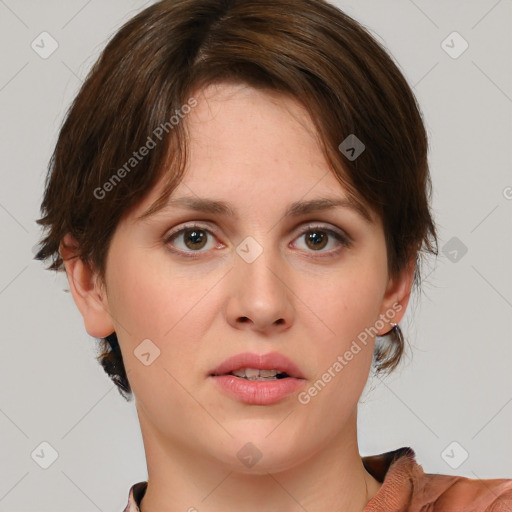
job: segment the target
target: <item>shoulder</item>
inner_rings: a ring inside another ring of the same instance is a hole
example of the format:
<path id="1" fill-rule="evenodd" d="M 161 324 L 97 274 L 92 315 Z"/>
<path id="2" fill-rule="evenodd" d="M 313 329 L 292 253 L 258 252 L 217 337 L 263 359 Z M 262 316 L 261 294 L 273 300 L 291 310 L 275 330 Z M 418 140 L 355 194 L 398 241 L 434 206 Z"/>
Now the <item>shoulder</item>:
<path id="1" fill-rule="evenodd" d="M 418 481 L 413 503 L 433 505 L 433 511 L 445 512 L 512 512 L 512 479 L 475 479 L 466 477 L 424 473 Z"/>
<path id="2" fill-rule="evenodd" d="M 416 460 L 415 452 L 409 447 L 403 447 L 396 450 L 362 458 L 366 468 L 383 486 L 368 504 L 364 512 L 380 512 L 384 510 L 396 510 L 412 512 L 512 512 L 512 479 L 483 479 L 441 474 L 425 473 L 421 465 Z"/>

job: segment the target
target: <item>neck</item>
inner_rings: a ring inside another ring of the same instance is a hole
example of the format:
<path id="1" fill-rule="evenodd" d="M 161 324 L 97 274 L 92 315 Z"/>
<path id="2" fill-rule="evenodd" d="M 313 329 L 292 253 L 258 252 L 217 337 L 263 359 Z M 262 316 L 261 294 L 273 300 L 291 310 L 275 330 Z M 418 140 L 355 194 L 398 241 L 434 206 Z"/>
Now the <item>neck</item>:
<path id="1" fill-rule="evenodd" d="M 148 468 L 148 485 L 140 506 L 141 512 L 218 512 L 229 510 L 242 509 L 246 512 L 259 512 L 263 509 L 268 512 L 323 512 L 327 510 L 349 512 L 363 512 L 366 505 L 377 493 L 382 485 L 365 470 L 358 450 L 357 439 L 357 409 L 352 416 L 348 425 L 337 433 L 331 441 L 305 459 L 275 472 L 271 470 L 257 473 L 240 472 L 240 467 L 199 454 L 191 452 L 190 448 L 157 436 L 139 414 Z"/>

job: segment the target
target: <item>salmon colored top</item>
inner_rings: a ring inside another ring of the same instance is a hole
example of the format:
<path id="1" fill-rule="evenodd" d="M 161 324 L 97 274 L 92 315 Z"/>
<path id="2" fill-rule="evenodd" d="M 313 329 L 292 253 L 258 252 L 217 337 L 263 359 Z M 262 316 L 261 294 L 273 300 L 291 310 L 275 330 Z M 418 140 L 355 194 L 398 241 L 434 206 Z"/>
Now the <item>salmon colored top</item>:
<path id="1" fill-rule="evenodd" d="M 382 484 L 378 492 L 368 503 L 363 512 L 512 512 L 512 479 L 472 479 L 460 476 L 453 476 L 441 474 L 426 474 L 416 461 L 414 451 L 408 447 L 403 447 L 396 450 L 377 455 L 362 457 L 363 464 L 368 472 Z M 140 512 L 139 507 L 148 483 L 144 481 L 135 484 L 130 488 L 128 503 L 123 512 Z"/>

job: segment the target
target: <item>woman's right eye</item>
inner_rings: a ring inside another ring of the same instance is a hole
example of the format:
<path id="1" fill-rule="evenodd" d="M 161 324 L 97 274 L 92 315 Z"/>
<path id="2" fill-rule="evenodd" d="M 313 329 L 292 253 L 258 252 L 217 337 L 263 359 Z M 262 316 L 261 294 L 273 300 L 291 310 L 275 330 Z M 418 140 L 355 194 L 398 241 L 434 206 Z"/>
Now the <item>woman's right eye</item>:
<path id="1" fill-rule="evenodd" d="M 188 225 L 168 235 L 165 240 L 165 243 L 173 246 L 176 250 L 176 252 L 184 253 L 205 252 L 208 248 L 209 243 L 211 249 L 217 246 L 214 242 L 215 237 L 211 231 L 198 225 Z"/>

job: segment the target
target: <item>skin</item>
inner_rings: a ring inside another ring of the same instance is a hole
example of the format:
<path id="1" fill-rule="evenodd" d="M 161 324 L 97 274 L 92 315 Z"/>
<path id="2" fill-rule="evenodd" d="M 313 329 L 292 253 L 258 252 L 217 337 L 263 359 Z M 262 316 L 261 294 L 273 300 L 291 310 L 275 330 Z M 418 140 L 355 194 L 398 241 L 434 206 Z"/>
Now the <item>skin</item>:
<path id="1" fill-rule="evenodd" d="M 118 225 L 108 252 L 105 284 L 80 259 L 68 259 L 74 252 L 61 246 L 71 291 L 89 335 L 100 338 L 116 332 L 135 399 L 148 465 L 148 487 L 141 505 L 142 512 L 184 511 L 194 507 L 201 512 L 234 510 L 280 512 L 361 511 L 382 485 L 363 468 L 357 441 L 357 405 L 369 374 L 375 338 L 371 339 L 320 393 L 303 406 L 295 394 L 271 406 L 246 405 L 222 393 L 206 375 L 228 357 L 246 350 L 260 354 L 276 350 L 292 359 L 303 371 L 306 390 L 342 355 L 365 327 L 370 327 L 396 303 L 402 308 L 378 333 L 384 334 L 403 318 L 411 289 L 414 265 L 393 280 L 388 274 L 385 240 L 381 220 L 374 216 L 370 223 L 349 208 L 339 207 L 295 218 L 283 217 L 286 207 L 295 201 L 326 197 L 346 197 L 345 191 L 333 175 L 321 151 L 307 113 L 295 100 L 241 85 L 216 84 L 194 94 L 199 103 L 185 119 L 191 136 L 188 172 L 171 197 L 191 196 L 232 202 L 237 218 L 173 207 L 143 221 L 135 220 L 159 197 L 161 182 Z M 327 233 L 328 245 L 320 249 L 307 242 L 308 223 L 348 233 L 353 242 L 347 247 Z M 197 250 L 183 234 L 168 243 L 165 237 L 193 220 L 206 230 L 207 242 Z M 249 235 L 263 247 L 263 253 L 250 264 L 237 255 L 236 247 Z M 145 338 L 159 348 L 161 354 L 147 367 L 133 353 Z M 248 442 L 252 442 L 263 456 L 251 469 L 241 463 L 236 453 Z M 186 258 L 185 251 L 198 257 Z"/>

